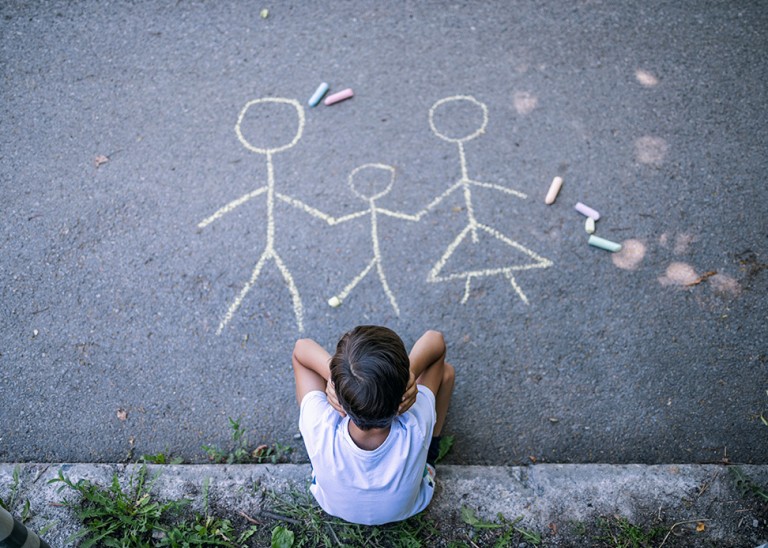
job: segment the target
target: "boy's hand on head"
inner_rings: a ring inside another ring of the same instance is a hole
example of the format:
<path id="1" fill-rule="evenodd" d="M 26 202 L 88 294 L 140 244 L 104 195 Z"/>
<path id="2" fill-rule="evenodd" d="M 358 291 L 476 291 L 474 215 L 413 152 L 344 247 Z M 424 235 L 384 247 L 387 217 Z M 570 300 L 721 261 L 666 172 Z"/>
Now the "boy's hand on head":
<path id="1" fill-rule="evenodd" d="M 418 391 L 414 374 L 410 371 L 409 376 L 409 380 L 400 405 L 398 409 L 398 414 L 403 414 L 415 403 Z"/>
<path id="2" fill-rule="evenodd" d="M 326 394 L 329 404 L 343 417 L 347 416 L 343 408 L 338 401 L 338 400 L 332 380 L 328 379 L 326 386 Z"/>

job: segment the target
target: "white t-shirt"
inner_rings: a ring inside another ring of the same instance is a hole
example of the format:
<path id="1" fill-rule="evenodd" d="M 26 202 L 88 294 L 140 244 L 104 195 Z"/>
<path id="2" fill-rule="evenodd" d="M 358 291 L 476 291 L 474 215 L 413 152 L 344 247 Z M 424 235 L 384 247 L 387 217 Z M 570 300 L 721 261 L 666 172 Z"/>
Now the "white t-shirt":
<path id="1" fill-rule="evenodd" d="M 407 412 L 394 419 L 388 436 L 382 445 L 372 451 L 359 448 L 352 439 L 348 431 L 349 417 L 342 417 L 328 402 L 325 392 L 315 391 L 307 393 L 301 402 L 299 425 L 313 469 L 313 477 L 310 489 L 320 506 L 328 513 L 353 523 L 368 525 L 377 525 L 406 519 L 423 510 L 432 499 L 434 484 L 426 469 L 426 458 L 436 418 L 435 399 L 430 389 L 419 384 L 416 402 Z"/>

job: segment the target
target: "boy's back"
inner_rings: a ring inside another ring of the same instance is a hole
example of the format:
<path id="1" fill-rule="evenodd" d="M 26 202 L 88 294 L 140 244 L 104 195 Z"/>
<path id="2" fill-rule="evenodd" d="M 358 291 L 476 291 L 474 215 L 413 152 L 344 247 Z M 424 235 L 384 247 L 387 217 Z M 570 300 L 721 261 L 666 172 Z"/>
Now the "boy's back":
<path id="1" fill-rule="evenodd" d="M 417 341 L 409 356 L 399 336 L 387 328 L 375 326 L 359 326 L 341 337 L 333 357 L 314 341 L 307 339 L 297 341 L 292 355 L 297 400 L 300 405 L 299 425 L 313 468 L 311 491 L 322 508 L 330 514 L 355 523 L 373 525 L 406 519 L 424 509 L 432 498 L 434 487 L 434 461 L 441 431 L 450 400 L 454 381 L 454 368 L 445 362 L 445 344 L 441 333 L 429 330 Z"/>
<path id="2" fill-rule="evenodd" d="M 405 519 L 423 510 L 432 498 L 434 484 L 426 466 L 427 454 L 436 418 L 434 396 L 426 386 L 420 386 L 416 402 L 407 412 L 395 418 L 385 442 L 371 452 L 356 446 L 349 432 L 349 417 L 343 417 L 329 404 L 325 393 L 318 391 L 309 392 L 301 403 L 300 428 L 313 468 L 311 491 L 320 505 L 330 513 L 351 522 L 369 525 L 381 524 Z"/>

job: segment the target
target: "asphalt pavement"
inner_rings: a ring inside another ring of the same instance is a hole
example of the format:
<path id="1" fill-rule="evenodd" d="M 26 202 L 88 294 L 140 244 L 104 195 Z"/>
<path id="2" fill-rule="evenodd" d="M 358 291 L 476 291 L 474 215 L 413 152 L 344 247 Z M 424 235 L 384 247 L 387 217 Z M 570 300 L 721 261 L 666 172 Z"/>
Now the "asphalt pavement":
<path id="1" fill-rule="evenodd" d="M 446 430 L 457 439 L 447 464 L 508 466 L 535 463 L 768 463 L 768 305 L 767 140 L 768 12 L 760 2 L 279 2 L 101 2 L 96 1 L 0 4 L 0 461 L 110 463 L 161 453 L 205 463 L 204 444 L 226 445 L 232 436 L 228 418 L 238 419 L 252 442 L 292 446 L 295 463 L 306 462 L 298 433 L 290 355 L 295 339 L 310 336 L 331 350 L 342 333 L 357 324 L 387 324 L 410 346 L 427 329 L 443 330 L 458 378 Z M 590 245 L 578 201 L 600 212 L 595 235 L 623 245 L 617 254 Z M 306 104 L 322 81 L 335 93 L 350 88 L 355 96 L 330 106 Z M 553 205 L 543 201 L 555 175 L 565 181 Z"/>

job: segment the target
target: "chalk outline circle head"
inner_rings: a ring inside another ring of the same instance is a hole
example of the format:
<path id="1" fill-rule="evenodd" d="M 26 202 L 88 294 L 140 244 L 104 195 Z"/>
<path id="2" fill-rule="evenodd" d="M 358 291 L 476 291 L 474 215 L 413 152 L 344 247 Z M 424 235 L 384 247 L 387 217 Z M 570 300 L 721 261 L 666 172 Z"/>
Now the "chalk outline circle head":
<path id="1" fill-rule="evenodd" d="M 369 163 L 357 167 L 349 174 L 348 181 L 350 188 L 354 194 L 363 200 L 367 201 L 371 200 L 375 200 L 385 195 L 391 191 L 395 177 L 395 169 L 393 166 L 377 163 Z M 365 169 L 374 169 L 372 168 L 386 170 L 390 172 L 390 180 L 388 185 L 381 191 L 369 197 L 361 193 L 356 189 L 354 181 L 355 176 L 361 171 Z"/>
<path id="2" fill-rule="evenodd" d="M 461 143 L 474 139 L 484 133 L 488 122 L 488 109 L 486 105 L 471 96 L 460 95 L 448 97 L 439 100 L 429 109 L 429 120 L 430 128 L 436 136 L 448 142 Z M 460 100 L 469 102 L 480 107 L 483 114 L 483 119 L 479 128 L 475 131 L 462 138 L 451 138 L 441 133 L 436 127 L 434 121 L 434 113 L 438 108 L 446 103 Z"/>
<path id="3" fill-rule="evenodd" d="M 266 97 L 249 101 L 243 108 L 240 113 L 234 130 L 243 146 L 252 151 L 261 154 L 272 154 L 290 149 L 299 141 L 302 136 L 305 122 L 305 116 L 303 107 L 298 101 L 294 99 L 274 97 Z M 296 110 L 298 118 L 298 125 L 296 133 L 292 141 L 285 145 L 272 148 L 261 148 L 253 146 L 243 135 L 241 131 L 241 124 L 249 108 L 254 105 L 265 103 L 287 104 L 293 106 Z"/>

